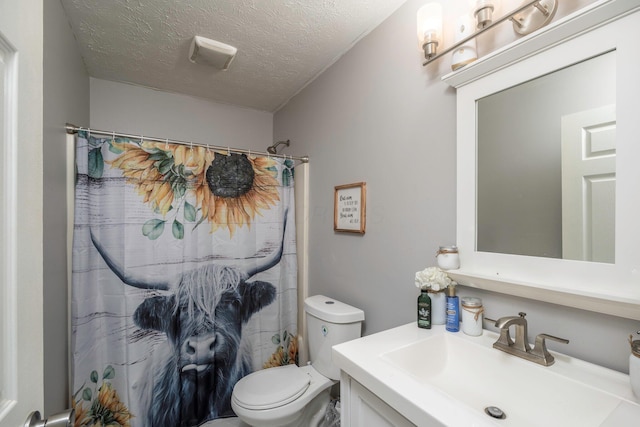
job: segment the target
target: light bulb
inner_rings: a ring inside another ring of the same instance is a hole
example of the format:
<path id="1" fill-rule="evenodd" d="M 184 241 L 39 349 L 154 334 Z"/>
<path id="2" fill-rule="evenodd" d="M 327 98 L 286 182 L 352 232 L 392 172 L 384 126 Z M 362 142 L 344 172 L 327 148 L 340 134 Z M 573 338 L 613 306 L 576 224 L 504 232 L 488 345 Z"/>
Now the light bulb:
<path id="1" fill-rule="evenodd" d="M 442 40 L 442 8 L 441 3 L 433 2 L 426 4 L 419 9 L 417 15 L 417 32 L 420 51 L 424 51 L 425 55 L 427 59 L 436 54 L 437 46 Z"/>

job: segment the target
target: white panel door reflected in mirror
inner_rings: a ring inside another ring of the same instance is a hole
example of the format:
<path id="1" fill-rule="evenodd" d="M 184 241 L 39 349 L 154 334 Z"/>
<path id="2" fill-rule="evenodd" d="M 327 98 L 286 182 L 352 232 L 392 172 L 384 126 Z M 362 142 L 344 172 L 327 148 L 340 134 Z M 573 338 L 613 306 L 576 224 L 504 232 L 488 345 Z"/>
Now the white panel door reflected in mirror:
<path id="1" fill-rule="evenodd" d="M 616 114 L 615 105 L 609 105 L 562 116 L 562 232 L 563 258 L 568 259 L 610 263 L 615 263 L 615 202 L 616 166 Z"/>

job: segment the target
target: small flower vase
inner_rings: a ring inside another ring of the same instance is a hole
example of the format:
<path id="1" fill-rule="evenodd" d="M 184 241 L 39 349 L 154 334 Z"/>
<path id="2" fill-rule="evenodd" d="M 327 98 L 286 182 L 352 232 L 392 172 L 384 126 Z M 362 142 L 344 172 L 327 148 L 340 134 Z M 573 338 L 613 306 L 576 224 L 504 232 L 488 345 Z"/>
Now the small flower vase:
<path id="1" fill-rule="evenodd" d="M 429 290 L 429 294 L 431 299 L 432 319 L 432 324 L 440 325 L 446 323 L 446 298 L 444 290 L 436 291 Z"/>

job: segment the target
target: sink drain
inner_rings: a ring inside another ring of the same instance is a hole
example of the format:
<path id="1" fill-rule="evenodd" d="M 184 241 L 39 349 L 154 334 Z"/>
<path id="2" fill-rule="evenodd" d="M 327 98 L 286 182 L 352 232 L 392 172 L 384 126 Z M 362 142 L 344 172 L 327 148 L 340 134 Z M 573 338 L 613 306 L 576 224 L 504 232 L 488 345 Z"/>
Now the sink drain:
<path id="1" fill-rule="evenodd" d="M 499 408 L 494 406 L 489 406 L 484 409 L 485 413 L 492 417 L 492 418 L 499 419 L 504 419 L 506 418 L 506 414 Z"/>

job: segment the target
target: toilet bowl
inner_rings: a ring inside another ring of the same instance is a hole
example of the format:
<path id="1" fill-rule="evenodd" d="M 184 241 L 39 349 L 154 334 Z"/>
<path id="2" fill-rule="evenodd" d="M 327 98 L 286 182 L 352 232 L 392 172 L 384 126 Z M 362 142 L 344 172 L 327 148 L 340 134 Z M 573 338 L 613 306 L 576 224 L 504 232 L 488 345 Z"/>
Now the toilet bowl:
<path id="1" fill-rule="evenodd" d="M 239 382 L 234 389 L 232 400 L 232 407 L 238 417 L 246 423 L 253 426 L 269 427 L 292 426 L 314 426 L 313 419 L 322 417 L 325 409 L 330 400 L 330 387 L 337 382 L 321 375 L 310 365 L 298 368 L 295 364 L 255 372 Z"/>
<path id="2" fill-rule="evenodd" d="M 307 320 L 307 334 L 309 346 L 310 364 L 302 367 L 289 365 L 261 370 L 244 377 L 234 387 L 231 402 L 233 410 L 242 421 L 252 426 L 267 427 L 316 427 L 323 418 L 325 410 L 331 398 L 330 394 L 331 386 L 339 381 L 339 370 L 331 361 L 331 349 L 334 345 L 357 338 L 361 335 L 361 324 L 364 319 L 364 314 L 361 310 L 323 296 L 318 295 L 305 299 L 305 309 Z"/>

